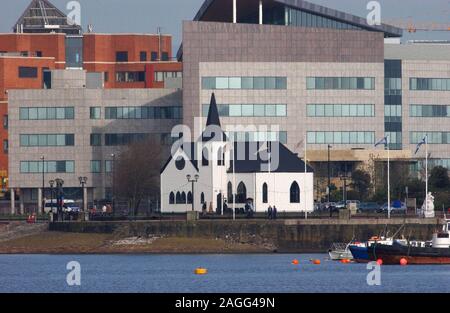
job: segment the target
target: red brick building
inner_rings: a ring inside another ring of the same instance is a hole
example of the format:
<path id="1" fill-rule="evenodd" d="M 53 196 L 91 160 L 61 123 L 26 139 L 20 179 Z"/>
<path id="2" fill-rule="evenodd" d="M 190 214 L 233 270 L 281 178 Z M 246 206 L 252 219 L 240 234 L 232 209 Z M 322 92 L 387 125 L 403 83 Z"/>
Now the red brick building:
<path id="1" fill-rule="evenodd" d="M 90 33 L 82 34 L 79 26 L 71 26 L 66 24 L 65 15 L 46 0 L 42 9 L 37 1 L 33 0 L 14 27 L 15 33 L 0 34 L 0 116 L 4 124 L 0 128 L 0 142 L 4 145 L 0 151 L 0 177 L 2 184 L 2 189 L 6 189 L 7 181 L 8 158 L 7 154 L 8 146 L 7 89 L 34 89 L 45 88 L 44 79 L 46 70 L 71 68 L 104 73 L 104 88 L 163 88 L 165 77 L 181 77 L 182 69 L 182 64 L 174 60 L 172 56 L 172 35 L 152 34 L 102 34 Z M 35 17 L 40 14 L 44 17 L 42 21 Z"/>

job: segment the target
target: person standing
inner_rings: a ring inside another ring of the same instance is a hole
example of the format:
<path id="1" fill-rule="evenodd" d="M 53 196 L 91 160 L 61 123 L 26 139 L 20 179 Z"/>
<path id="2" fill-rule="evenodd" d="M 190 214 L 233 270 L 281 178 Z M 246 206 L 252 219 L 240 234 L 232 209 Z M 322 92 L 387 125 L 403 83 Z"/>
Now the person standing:
<path id="1" fill-rule="evenodd" d="M 268 218 L 269 220 L 272 219 L 272 215 L 273 211 L 272 206 L 269 205 L 268 210 Z"/>
<path id="2" fill-rule="evenodd" d="M 273 214 L 272 212 L 273 218 L 275 221 L 277 218 L 277 209 L 275 205 L 273 208 Z"/>

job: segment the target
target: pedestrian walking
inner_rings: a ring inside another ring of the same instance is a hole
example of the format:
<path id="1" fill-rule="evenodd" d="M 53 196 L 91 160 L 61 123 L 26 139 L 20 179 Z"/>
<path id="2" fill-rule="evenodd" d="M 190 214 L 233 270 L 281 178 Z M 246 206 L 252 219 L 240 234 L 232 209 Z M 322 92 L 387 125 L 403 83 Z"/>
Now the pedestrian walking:
<path id="1" fill-rule="evenodd" d="M 277 218 L 277 209 L 275 205 L 273 208 L 273 214 L 272 212 L 273 218 L 275 221 Z"/>
<path id="2" fill-rule="evenodd" d="M 268 218 L 269 220 L 272 219 L 272 215 L 273 211 L 272 206 L 269 206 L 268 209 Z"/>

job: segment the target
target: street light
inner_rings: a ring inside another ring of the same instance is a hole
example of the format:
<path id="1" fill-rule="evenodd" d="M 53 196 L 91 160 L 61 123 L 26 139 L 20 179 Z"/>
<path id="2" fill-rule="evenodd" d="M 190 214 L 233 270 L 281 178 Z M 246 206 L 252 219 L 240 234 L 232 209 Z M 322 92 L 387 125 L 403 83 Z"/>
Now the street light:
<path id="1" fill-rule="evenodd" d="M 42 214 L 46 213 L 45 212 L 44 208 L 45 206 L 45 199 L 44 201 L 45 195 L 45 157 L 42 155 L 40 159 L 41 159 L 42 163 L 42 190 L 41 194 L 42 200 L 41 198 Z"/>
<path id="2" fill-rule="evenodd" d="M 189 183 L 190 182 L 192 185 L 192 211 L 194 211 L 194 203 L 195 205 L 194 196 L 194 183 L 198 181 L 199 177 L 199 176 L 197 173 L 194 177 L 194 179 L 190 179 L 192 178 L 192 176 L 188 174 L 186 177 Z"/>
<path id="3" fill-rule="evenodd" d="M 79 177 L 79 181 L 82 188 L 82 206 L 84 212 L 85 210 L 85 202 L 84 189 L 88 179 L 87 177 Z"/>
<path id="4" fill-rule="evenodd" d="M 59 178 L 58 177 L 55 181 L 57 189 L 57 208 L 58 220 L 62 211 L 62 207 L 63 205 L 62 201 L 63 195 L 63 190 L 64 180 Z"/>
<path id="5" fill-rule="evenodd" d="M 53 188 L 55 184 L 55 181 L 54 180 L 50 180 L 49 183 L 50 187 L 50 191 L 51 195 L 50 194 L 51 200 L 51 204 L 50 209 L 52 214 L 53 212 L 52 213 L 53 209 Z"/>
<path id="6" fill-rule="evenodd" d="M 331 145 L 328 145 L 328 185 L 327 189 L 328 199 L 328 204 L 330 201 L 330 194 L 331 180 L 331 176 L 330 159 L 330 151 L 332 147 Z"/>
<path id="7" fill-rule="evenodd" d="M 113 153 L 112 155 L 111 153 L 112 161 L 112 198 L 111 196 L 112 204 L 112 213 L 114 217 L 115 211 L 115 159 L 116 155 Z"/>

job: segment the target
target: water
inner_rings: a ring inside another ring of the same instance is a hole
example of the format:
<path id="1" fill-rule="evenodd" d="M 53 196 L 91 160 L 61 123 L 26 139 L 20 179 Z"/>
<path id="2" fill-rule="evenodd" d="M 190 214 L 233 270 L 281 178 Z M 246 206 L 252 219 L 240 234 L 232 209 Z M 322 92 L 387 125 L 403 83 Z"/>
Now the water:
<path id="1" fill-rule="evenodd" d="M 0 292 L 88 292 L 92 293 L 103 292 L 180 292 L 184 293 L 225 292 L 351 292 L 450 292 L 450 265 L 432 266 L 381 266 L 381 286 L 368 286 L 366 279 L 368 272 L 365 264 L 344 264 L 327 260 L 327 255 L 296 255 L 272 254 L 270 255 L 0 255 Z M 81 265 L 81 286 L 69 287 L 66 282 L 67 271 L 66 266 L 69 261 L 78 261 Z M 193 274 L 194 269 L 199 266 L 206 267 L 209 272 L 207 276 L 197 276 Z M 310 264 L 310 259 L 322 259 L 322 265 Z M 290 263 L 294 259 L 298 259 L 300 263 L 297 267 Z"/>

